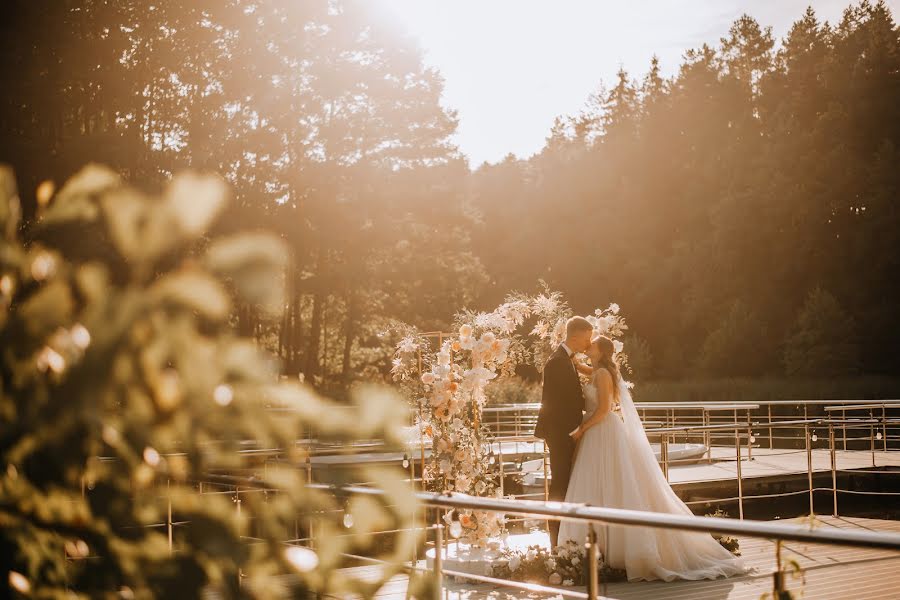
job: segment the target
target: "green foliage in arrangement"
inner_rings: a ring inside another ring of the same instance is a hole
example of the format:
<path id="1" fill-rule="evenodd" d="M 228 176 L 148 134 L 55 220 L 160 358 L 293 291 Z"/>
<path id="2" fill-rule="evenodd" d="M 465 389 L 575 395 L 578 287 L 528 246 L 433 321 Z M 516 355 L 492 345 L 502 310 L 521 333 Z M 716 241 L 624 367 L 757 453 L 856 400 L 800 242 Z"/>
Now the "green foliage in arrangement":
<path id="1" fill-rule="evenodd" d="M 77 173 L 57 194 L 45 187 L 40 211 L 24 242 L 20 236 L 19 201 L 11 170 L 0 169 L 0 528 L 0 577 L 19 593 L 43 597 L 96 597 L 117 593 L 140 598 L 199 597 L 204 589 L 217 589 L 227 597 L 287 597 L 287 581 L 296 588 L 341 590 L 371 595 L 381 581 L 361 582 L 336 574 L 344 552 L 369 552 L 389 559 L 408 558 L 416 541 L 413 534 L 400 534 L 384 553 L 367 532 L 410 523 L 415 506 L 402 472 L 386 469 L 365 476 L 378 479 L 387 494 L 384 501 L 356 498 L 346 501 L 305 487 L 304 453 L 294 444 L 299 432 L 314 425 L 322 438 L 350 439 L 379 436 L 396 445 L 402 440 L 393 396 L 371 391 L 358 398 L 351 414 L 296 383 L 279 382 L 277 364 L 249 338 L 237 336 L 227 322 L 236 297 L 274 311 L 281 310 L 286 250 L 279 239 L 250 232 L 216 239 L 203 236 L 226 203 L 226 188 L 218 178 L 187 174 L 174 177 L 160 196 L 149 196 L 125 185 L 114 172 L 93 165 Z M 201 497 L 197 484 L 212 473 L 253 475 L 280 491 L 261 492 L 249 483 L 238 498 L 229 487 L 208 486 Z M 283 448 L 270 465 L 248 461 L 238 451 L 256 448 Z M 282 542 L 303 535 L 312 519 L 316 536 L 315 551 Z M 339 519 L 346 509 L 354 516 L 350 530 Z M 176 524 L 171 542 L 167 535 L 168 510 Z M 289 408 L 272 417 L 269 407 Z"/>

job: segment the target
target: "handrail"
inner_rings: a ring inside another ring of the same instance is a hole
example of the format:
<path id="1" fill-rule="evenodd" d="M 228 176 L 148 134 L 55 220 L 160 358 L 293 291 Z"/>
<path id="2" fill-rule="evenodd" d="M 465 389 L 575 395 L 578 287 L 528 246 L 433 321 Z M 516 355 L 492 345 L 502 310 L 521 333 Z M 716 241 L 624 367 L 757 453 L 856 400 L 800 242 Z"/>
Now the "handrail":
<path id="1" fill-rule="evenodd" d="M 485 498 L 456 493 L 417 492 L 415 496 L 423 504 L 430 507 L 479 510 L 524 516 L 642 526 L 710 533 L 718 533 L 813 543 L 853 546 L 863 546 L 900 551 L 900 534 L 892 533 L 837 529 L 821 530 L 779 523 L 681 515 L 589 506 L 573 503 Z M 334 486 L 322 484 L 309 484 L 313 488 L 348 494 L 381 496 L 386 493 L 379 489 L 354 486 Z"/>
<path id="2" fill-rule="evenodd" d="M 735 406 L 739 409 L 756 408 L 763 406 L 820 405 L 840 405 L 855 406 L 868 403 L 878 403 L 879 409 L 883 403 L 889 407 L 900 406 L 900 399 L 868 400 L 836 399 L 838 400 L 766 400 L 744 401 L 693 401 L 635 402 L 635 407 L 639 409 L 655 409 L 699 408 L 712 407 Z M 518 404 L 493 404 L 485 407 L 483 412 L 503 412 L 519 410 L 536 410 L 540 408 L 540 403 L 520 403 Z"/>
<path id="3" fill-rule="evenodd" d="M 865 404 L 857 405 L 858 404 L 850 405 L 841 405 L 827 406 L 823 409 L 828 412 L 835 411 L 860 410 L 867 409 L 894 408 L 900 408 L 900 404 L 896 404 L 892 402 L 885 403 L 880 403 Z"/>

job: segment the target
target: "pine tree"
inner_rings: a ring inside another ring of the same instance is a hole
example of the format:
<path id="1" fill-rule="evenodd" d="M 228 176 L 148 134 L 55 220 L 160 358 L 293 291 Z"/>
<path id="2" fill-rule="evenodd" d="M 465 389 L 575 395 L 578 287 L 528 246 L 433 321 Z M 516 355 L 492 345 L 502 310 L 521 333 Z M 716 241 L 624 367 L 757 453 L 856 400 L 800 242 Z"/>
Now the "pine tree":
<path id="1" fill-rule="evenodd" d="M 810 292 L 785 343 L 784 360 L 786 371 L 791 375 L 831 377 L 856 374 L 859 367 L 859 352 L 857 328 L 854 318 L 845 311 L 835 297 L 827 291 L 817 288 Z"/>

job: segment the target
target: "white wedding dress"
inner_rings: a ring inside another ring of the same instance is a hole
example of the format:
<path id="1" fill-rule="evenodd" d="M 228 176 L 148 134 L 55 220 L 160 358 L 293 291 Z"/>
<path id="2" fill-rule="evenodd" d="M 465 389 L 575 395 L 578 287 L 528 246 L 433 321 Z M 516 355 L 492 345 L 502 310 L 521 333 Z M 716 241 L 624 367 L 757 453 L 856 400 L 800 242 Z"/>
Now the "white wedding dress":
<path id="1" fill-rule="evenodd" d="M 690 509 L 679 499 L 665 479 L 651 448 L 625 382 L 619 380 L 620 406 L 584 433 L 572 472 L 565 502 L 581 503 L 595 506 L 685 515 L 692 515 Z M 607 564 L 626 571 L 629 580 L 712 579 L 746 572 L 743 562 L 724 548 L 709 534 L 666 529 L 597 523 L 595 527 L 601 551 Z M 560 544 L 569 539 L 582 544 L 587 534 L 587 523 L 563 520 L 559 533 Z M 586 421 L 598 406 L 597 389 L 590 384 L 585 387 Z"/>

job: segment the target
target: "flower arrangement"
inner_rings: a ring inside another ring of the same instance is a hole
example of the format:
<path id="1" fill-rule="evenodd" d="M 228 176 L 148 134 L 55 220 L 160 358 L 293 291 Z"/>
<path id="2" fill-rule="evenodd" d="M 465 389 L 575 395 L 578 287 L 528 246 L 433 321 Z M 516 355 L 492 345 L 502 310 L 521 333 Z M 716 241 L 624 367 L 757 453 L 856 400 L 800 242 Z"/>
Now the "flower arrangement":
<path id="1" fill-rule="evenodd" d="M 419 408 L 419 427 L 432 441 L 431 460 L 424 473 L 426 485 L 435 491 L 456 492 L 479 496 L 499 496 L 501 474 L 487 443 L 489 434 L 483 425 L 482 412 L 486 399 L 485 388 L 498 378 L 512 375 L 519 364 L 542 365 L 552 349 L 564 339 L 566 322 L 571 312 L 560 294 L 546 289 L 535 296 L 520 294 L 509 295 L 505 302 L 491 312 L 463 312 L 457 316 L 454 333 L 440 335 L 437 351 L 433 351 L 430 338 L 410 327 L 402 330 L 393 361 L 392 374 L 405 393 Z M 488 540 L 501 534 L 505 528 L 502 516 L 480 511 L 461 511 L 453 522 L 461 540 L 476 547 L 486 547 Z M 618 337 L 627 328 L 616 304 L 612 304 L 605 310 L 597 310 L 588 318 L 595 326 L 595 333 Z M 526 336 L 522 329 L 529 319 L 535 323 Z"/>
<path id="2" fill-rule="evenodd" d="M 725 534 L 714 534 L 711 535 L 727 550 L 736 556 L 741 556 L 741 553 L 739 545 L 739 540 L 735 537 Z M 729 518 L 729 513 L 718 507 L 714 512 L 708 513 L 704 516 L 710 517 L 723 518 Z"/>
<path id="3" fill-rule="evenodd" d="M 556 548 L 555 553 L 551 553 L 548 549 L 538 545 L 530 546 L 525 550 L 504 549 L 501 556 L 493 565 L 491 576 L 498 578 L 545 585 L 580 586 L 586 585 L 587 579 L 586 566 L 588 559 L 584 546 L 570 540 Z M 605 564 L 602 560 L 597 565 L 602 581 L 625 581 L 627 578 L 624 570 L 612 568 Z"/>

